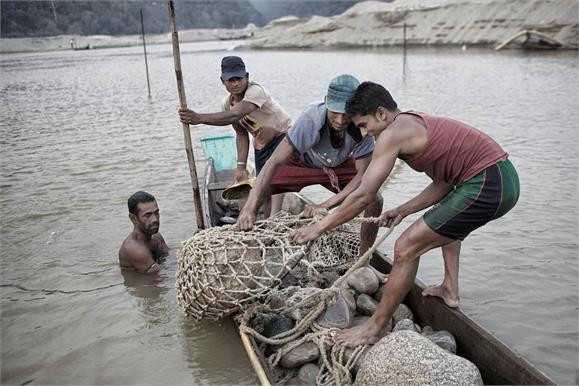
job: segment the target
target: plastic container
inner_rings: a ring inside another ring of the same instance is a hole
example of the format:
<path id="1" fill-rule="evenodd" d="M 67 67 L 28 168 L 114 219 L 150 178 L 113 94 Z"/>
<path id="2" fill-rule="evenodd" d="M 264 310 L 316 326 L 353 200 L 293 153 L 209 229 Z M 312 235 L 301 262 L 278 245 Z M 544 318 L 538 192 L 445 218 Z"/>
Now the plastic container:
<path id="1" fill-rule="evenodd" d="M 234 136 L 229 134 L 224 135 L 219 135 L 200 138 L 206 158 L 212 158 L 214 162 L 214 167 L 216 172 L 228 169 L 235 169 L 236 167 L 237 154 L 235 140 Z"/>

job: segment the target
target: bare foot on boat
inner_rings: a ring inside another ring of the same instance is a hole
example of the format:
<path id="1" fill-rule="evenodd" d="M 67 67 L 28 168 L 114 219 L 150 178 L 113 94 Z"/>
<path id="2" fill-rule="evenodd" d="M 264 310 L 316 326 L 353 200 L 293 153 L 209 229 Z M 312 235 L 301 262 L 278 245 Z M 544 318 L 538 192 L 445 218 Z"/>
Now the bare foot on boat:
<path id="1" fill-rule="evenodd" d="M 425 288 L 422 293 L 423 296 L 433 296 L 441 298 L 445 303 L 448 306 L 452 308 L 459 308 L 459 298 L 458 294 L 453 294 L 451 290 L 441 285 L 432 285 Z"/>
<path id="2" fill-rule="evenodd" d="M 374 344 L 388 333 L 385 329 L 381 329 L 372 322 L 369 321 L 361 325 L 351 328 L 342 330 L 337 333 L 334 338 L 334 341 L 339 344 L 346 347 L 354 347 L 362 345 Z"/>

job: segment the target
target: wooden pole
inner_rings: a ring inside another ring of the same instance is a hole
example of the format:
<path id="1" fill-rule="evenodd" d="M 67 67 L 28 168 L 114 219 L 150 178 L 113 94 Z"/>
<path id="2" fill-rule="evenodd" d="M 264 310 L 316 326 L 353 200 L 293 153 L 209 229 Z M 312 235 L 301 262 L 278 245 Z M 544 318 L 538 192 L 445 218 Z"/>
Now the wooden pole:
<path id="1" fill-rule="evenodd" d="M 141 26 L 143 43 L 144 52 L 145 64 L 146 68 L 146 72 L 148 91 L 148 96 L 150 97 L 151 95 L 150 90 L 150 86 L 148 69 L 147 56 L 145 38 L 144 26 L 143 15 L 142 9 L 141 8 L 140 13 Z"/>
<path id="2" fill-rule="evenodd" d="M 407 39 L 406 35 L 407 29 L 407 25 L 405 22 L 403 25 L 403 78 L 405 78 L 406 72 L 406 67 L 407 49 Z"/>
<path id="3" fill-rule="evenodd" d="M 197 174 L 192 146 L 189 124 L 182 123 L 186 153 L 188 160 L 193 191 L 197 225 L 197 229 L 204 229 L 203 215 L 199 190 Z M 187 107 L 182 75 L 178 37 L 174 5 L 174 1 L 170 0 L 168 3 L 172 34 L 173 56 L 180 103 L 180 107 L 185 108 Z"/>

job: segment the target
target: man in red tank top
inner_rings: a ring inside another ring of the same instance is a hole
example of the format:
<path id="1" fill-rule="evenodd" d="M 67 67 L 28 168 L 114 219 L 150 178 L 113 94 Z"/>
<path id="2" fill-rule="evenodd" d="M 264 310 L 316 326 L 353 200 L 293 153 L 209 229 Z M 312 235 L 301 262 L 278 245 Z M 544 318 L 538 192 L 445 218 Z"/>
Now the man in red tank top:
<path id="1" fill-rule="evenodd" d="M 359 186 L 335 211 L 316 224 L 296 230 L 293 235 L 295 242 L 304 243 L 317 238 L 323 233 L 355 217 L 368 205 L 392 171 L 397 158 L 404 160 L 413 170 L 426 173 L 433 181 L 421 193 L 396 208 L 384 212 L 378 221 L 381 226 L 392 227 L 398 224 L 407 216 L 437 204 L 407 228 L 396 241 L 394 248 L 394 263 L 376 312 L 364 325 L 342 331 L 336 335 L 335 341 L 348 347 L 374 343 L 387 333 L 385 329 L 394 312 L 414 283 L 421 254 L 435 248 L 442 247 L 445 269 L 445 276 L 441 285 L 426 288 L 422 294 L 440 297 L 449 307 L 459 307 L 458 286 L 459 257 L 461 242 L 470 232 L 508 212 L 517 202 L 519 195 L 519 182 L 517 174 L 506 153 L 497 143 L 484 133 L 468 125 L 451 119 L 415 112 L 402 112 L 386 88 L 371 82 L 364 82 L 358 88 L 347 104 L 347 112 L 363 135 L 377 137 L 372 159 Z"/>

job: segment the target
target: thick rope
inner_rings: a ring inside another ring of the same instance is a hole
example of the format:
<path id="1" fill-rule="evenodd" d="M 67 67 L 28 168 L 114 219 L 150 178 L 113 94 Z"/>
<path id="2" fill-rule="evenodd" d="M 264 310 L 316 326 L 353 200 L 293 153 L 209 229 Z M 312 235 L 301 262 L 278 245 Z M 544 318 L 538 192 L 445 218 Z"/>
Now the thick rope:
<path id="1" fill-rule="evenodd" d="M 330 303 L 334 302 L 344 281 L 355 270 L 368 264 L 370 258 L 376 250 L 394 230 L 394 225 L 376 240 L 372 246 L 349 268 L 347 272 L 334 282 L 330 288 L 324 289 L 283 310 L 287 315 L 295 310 L 309 308 L 313 304 L 317 304 L 294 328 L 290 330 L 271 338 L 266 338 L 247 325 L 249 321 L 255 314 L 256 309 L 241 316 L 240 329 L 249 334 L 259 341 L 274 346 L 286 345 L 280 348 L 269 358 L 269 362 L 272 367 L 276 366 L 284 355 L 301 344 L 310 341 L 316 344 L 319 350 L 321 367 L 316 379 L 317 385 L 340 385 L 352 383 L 351 371 L 369 346 L 365 345 L 356 347 L 348 360 L 344 359 L 345 348 L 334 343 L 333 338 L 338 329 L 332 328 L 325 328 L 319 325 L 316 321 Z M 378 222 L 380 218 L 368 217 L 366 218 L 357 218 L 355 222 Z M 331 346 L 329 358 L 326 346 Z M 308 329 L 313 331 L 302 336 Z M 320 214 L 315 212 L 315 217 L 319 218 Z"/>

